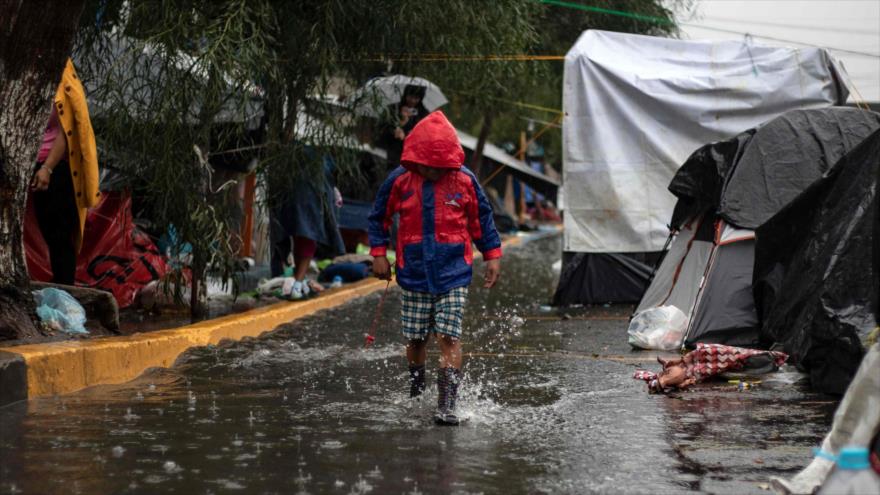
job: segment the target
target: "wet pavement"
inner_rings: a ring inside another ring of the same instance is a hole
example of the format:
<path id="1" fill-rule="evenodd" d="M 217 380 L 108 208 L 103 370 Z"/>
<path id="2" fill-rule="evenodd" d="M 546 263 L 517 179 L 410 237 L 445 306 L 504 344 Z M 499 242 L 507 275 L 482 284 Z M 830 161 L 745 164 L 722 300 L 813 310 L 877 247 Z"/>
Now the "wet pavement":
<path id="1" fill-rule="evenodd" d="M 433 426 L 431 416 L 436 389 L 431 386 L 424 401 L 409 400 L 402 341 L 398 334 L 399 292 L 390 291 L 374 348 L 363 350 L 364 335 L 380 298 L 377 294 L 280 328 L 261 338 L 190 350 L 172 369 L 154 370 L 126 385 L 97 387 L 64 397 L 33 400 L 0 409 L 0 493 L 50 494 L 183 493 L 463 493 L 767 493 L 766 481 L 771 475 L 792 474 L 804 465 L 828 428 L 835 403 L 827 397 L 806 392 L 795 373 L 782 373 L 743 393 L 724 381 L 706 384 L 675 398 L 647 395 L 644 383 L 630 378 L 638 365 L 657 370 L 651 353 L 630 351 L 625 334 L 629 306 L 567 310 L 564 315 L 542 308 L 552 294 L 557 275 L 550 267 L 559 257 L 560 239 L 556 236 L 508 250 L 504 262 L 502 287 L 491 292 L 473 286 L 465 323 L 465 375 L 461 411 L 467 422 L 458 428 Z"/>

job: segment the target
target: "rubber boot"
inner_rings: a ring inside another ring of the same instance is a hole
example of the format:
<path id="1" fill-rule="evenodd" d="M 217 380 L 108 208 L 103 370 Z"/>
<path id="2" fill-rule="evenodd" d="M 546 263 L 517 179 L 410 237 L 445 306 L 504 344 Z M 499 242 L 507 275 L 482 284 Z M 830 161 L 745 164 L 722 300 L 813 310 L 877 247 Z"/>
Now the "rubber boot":
<path id="1" fill-rule="evenodd" d="M 456 403 L 460 378 L 460 371 L 454 368 L 448 367 L 438 369 L 438 406 L 434 417 L 435 421 L 438 425 L 447 425 L 456 426 L 461 422 L 455 413 Z"/>
<path id="2" fill-rule="evenodd" d="M 425 380 L 425 364 L 420 365 L 414 365 L 409 367 L 410 379 L 410 397 L 413 398 L 421 396 L 426 387 Z"/>

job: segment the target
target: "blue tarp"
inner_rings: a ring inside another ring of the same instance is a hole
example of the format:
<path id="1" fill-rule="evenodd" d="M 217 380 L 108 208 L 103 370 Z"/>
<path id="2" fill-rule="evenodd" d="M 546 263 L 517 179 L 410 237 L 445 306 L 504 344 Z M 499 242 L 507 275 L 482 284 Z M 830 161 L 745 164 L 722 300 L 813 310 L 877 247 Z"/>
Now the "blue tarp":
<path id="1" fill-rule="evenodd" d="M 360 230 L 368 231 L 368 217 L 372 208 L 372 203 L 370 202 L 345 199 L 339 215 L 339 219 L 338 223 L 340 228 Z"/>

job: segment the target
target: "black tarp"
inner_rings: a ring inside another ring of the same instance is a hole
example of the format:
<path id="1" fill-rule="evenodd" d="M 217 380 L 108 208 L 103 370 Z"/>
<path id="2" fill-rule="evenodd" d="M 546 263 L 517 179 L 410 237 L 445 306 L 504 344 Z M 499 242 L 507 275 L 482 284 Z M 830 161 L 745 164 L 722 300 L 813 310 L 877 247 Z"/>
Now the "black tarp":
<path id="1" fill-rule="evenodd" d="M 630 255 L 622 253 L 572 253 L 568 252 L 563 254 L 563 266 L 558 286 L 553 298 L 553 306 L 564 306 L 576 304 L 634 303 L 640 300 L 647 287 L 651 273 L 651 267 Z"/>
<path id="2" fill-rule="evenodd" d="M 756 305 L 762 320 L 761 339 L 781 343 L 795 365 L 810 373 L 813 388 L 828 393 L 843 394 L 859 365 L 864 352 L 861 341 L 876 324 L 872 308 L 875 286 L 871 266 L 874 241 L 877 178 L 880 171 L 880 131 L 876 131 L 838 162 L 825 177 L 811 186 L 758 229 L 757 236 L 754 287 Z"/>
<path id="3" fill-rule="evenodd" d="M 730 171 L 739 159 L 756 129 L 750 129 L 732 138 L 704 145 L 693 153 L 677 171 L 668 188 L 678 199 L 673 214 L 671 226 L 677 228 L 704 212 L 714 213 L 719 204 L 725 181 Z"/>
<path id="4" fill-rule="evenodd" d="M 673 227 L 707 209 L 714 210 L 729 223 L 740 228 L 755 229 L 822 175 L 847 152 L 880 127 L 880 114 L 849 107 L 831 107 L 827 108 L 790 111 L 731 139 L 704 146 L 691 155 L 672 180 L 669 189 L 679 200 L 673 215 Z"/>
<path id="5" fill-rule="evenodd" d="M 880 126 L 880 114 L 850 107 L 834 107 L 822 109 L 788 112 L 762 126 L 750 141 L 725 185 L 719 210 L 722 217 L 732 224 L 743 228 L 756 229 L 792 200 Z"/>

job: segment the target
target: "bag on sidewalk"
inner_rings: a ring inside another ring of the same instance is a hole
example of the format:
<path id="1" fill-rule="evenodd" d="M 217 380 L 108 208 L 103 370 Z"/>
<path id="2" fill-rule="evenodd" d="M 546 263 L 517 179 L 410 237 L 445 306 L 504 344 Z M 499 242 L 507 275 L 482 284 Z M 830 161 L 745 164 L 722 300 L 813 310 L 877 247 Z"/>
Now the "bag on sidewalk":
<path id="1" fill-rule="evenodd" d="M 54 330 L 72 334 L 87 334 L 88 332 L 84 326 L 87 319 L 85 309 L 77 300 L 66 291 L 49 287 L 34 292 L 35 301 L 38 307 L 36 311 L 42 322 Z"/>

